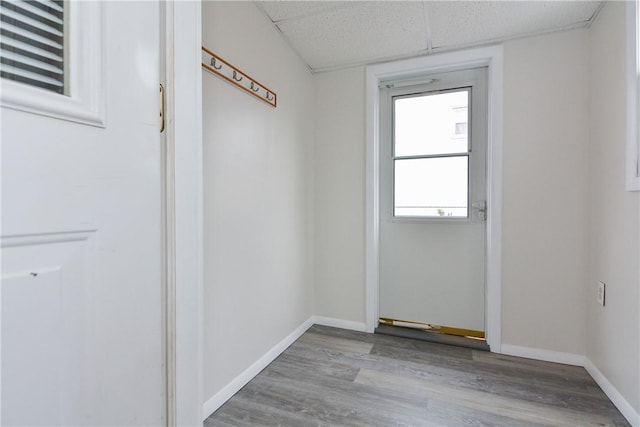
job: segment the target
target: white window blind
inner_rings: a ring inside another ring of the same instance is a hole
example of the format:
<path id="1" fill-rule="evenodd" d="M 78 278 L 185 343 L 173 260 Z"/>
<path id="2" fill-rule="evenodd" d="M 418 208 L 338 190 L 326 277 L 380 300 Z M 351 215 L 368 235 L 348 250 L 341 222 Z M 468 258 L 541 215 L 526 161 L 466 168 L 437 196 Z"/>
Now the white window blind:
<path id="1" fill-rule="evenodd" d="M 65 79 L 65 36 L 64 19 L 65 7 L 63 1 L 49 0 L 1 0 L 0 5 L 0 77 L 49 90 L 62 94 L 66 94 Z"/>

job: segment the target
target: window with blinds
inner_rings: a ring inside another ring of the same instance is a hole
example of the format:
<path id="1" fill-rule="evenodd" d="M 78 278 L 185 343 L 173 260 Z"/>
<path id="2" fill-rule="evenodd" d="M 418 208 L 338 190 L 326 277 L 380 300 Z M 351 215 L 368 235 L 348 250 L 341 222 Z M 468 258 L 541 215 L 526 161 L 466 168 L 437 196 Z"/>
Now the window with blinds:
<path id="1" fill-rule="evenodd" d="M 53 0 L 1 0 L 0 5 L 0 76 L 4 78 L 63 94 L 67 94 L 65 58 L 65 2 Z"/>

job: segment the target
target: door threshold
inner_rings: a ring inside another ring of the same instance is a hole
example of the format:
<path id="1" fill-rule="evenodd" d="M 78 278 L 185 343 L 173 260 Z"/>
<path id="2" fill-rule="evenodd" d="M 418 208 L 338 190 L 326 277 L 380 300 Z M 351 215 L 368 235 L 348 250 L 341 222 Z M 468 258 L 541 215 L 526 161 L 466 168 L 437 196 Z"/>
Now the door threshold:
<path id="1" fill-rule="evenodd" d="M 485 351 L 490 351 L 490 347 L 485 340 L 478 339 L 459 336 L 424 330 L 394 326 L 380 324 L 374 331 L 374 333 L 413 339 L 437 343 L 451 345 Z"/>

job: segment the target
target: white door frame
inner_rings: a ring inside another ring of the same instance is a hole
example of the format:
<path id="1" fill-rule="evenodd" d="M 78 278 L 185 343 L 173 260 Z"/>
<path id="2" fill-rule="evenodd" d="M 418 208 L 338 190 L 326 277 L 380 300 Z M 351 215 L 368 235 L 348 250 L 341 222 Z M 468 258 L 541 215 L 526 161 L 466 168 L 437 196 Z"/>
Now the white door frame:
<path id="1" fill-rule="evenodd" d="M 167 159 L 167 233 L 170 237 L 167 245 L 168 267 L 167 323 L 168 381 L 168 426 L 202 426 L 203 385 L 202 318 L 203 254 L 202 133 L 201 1 L 179 1 L 169 0 L 167 4 L 166 66 L 167 70 L 166 105 Z"/>
<path id="2" fill-rule="evenodd" d="M 445 53 L 370 66 L 366 71 L 366 279 L 366 330 L 372 333 L 377 325 L 379 305 L 379 137 L 380 82 L 416 77 L 421 75 L 445 72 L 481 66 L 488 66 L 488 103 L 487 168 L 487 192 L 486 305 L 486 325 L 487 342 L 493 352 L 501 353 L 501 341 L 502 219 L 502 126 L 503 104 L 503 46 L 492 46 L 475 49 Z"/>

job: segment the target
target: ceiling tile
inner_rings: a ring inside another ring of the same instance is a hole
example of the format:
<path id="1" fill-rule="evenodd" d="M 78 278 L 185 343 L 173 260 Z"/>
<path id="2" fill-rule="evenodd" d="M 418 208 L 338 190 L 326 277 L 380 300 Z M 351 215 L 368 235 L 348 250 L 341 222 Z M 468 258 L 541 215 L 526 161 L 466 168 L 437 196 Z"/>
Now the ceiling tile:
<path id="1" fill-rule="evenodd" d="M 432 39 L 433 48 L 472 44 L 497 39 L 513 38 L 521 35 L 525 35 L 560 29 L 579 23 L 584 23 L 590 19 L 598 8 L 600 2 L 596 1 L 446 1 L 442 2 L 429 2 L 427 6 Z"/>
<path id="2" fill-rule="evenodd" d="M 351 2 L 348 7 L 334 8 L 301 18 L 289 20 L 278 23 L 278 27 L 293 46 L 312 69 L 318 69 L 379 59 L 421 53 L 427 49 L 426 16 L 422 2 L 410 1 L 374 2 Z M 293 10 L 281 11 L 277 17 L 299 12 Z"/>
<path id="3" fill-rule="evenodd" d="M 258 2 L 273 22 L 289 19 L 303 17 L 330 10 L 355 5 L 354 1 L 281 1 L 262 1 Z"/>

